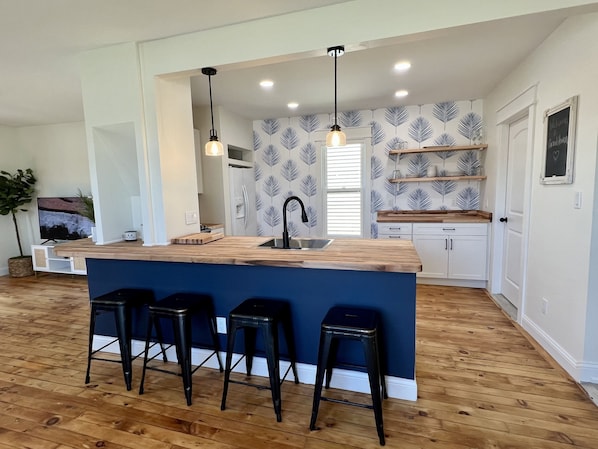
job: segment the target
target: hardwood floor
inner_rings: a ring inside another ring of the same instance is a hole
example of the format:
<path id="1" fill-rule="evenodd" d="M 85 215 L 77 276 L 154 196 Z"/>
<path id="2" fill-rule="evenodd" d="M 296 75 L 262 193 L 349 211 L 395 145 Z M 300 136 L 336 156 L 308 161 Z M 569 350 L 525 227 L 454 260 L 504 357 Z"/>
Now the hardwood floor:
<path id="1" fill-rule="evenodd" d="M 84 385 L 88 328 L 88 296 L 85 277 L 44 275 L 21 279 L 0 278 L 0 449 L 133 448 L 153 449 L 210 448 L 303 448 L 308 449 L 379 448 L 372 411 L 322 402 L 318 422 L 322 430 L 308 431 L 313 386 L 286 382 L 283 387 L 283 423 L 276 423 L 268 391 L 231 384 L 225 412 L 220 410 L 222 375 L 215 370 L 201 369 L 194 374 L 194 404 L 186 407 L 180 378 L 153 372 L 147 375 L 145 395 L 136 394 L 141 371 L 139 360 L 135 365 L 133 391 L 126 392 L 119 365 L 97 362 L 92 367 L 92 383 Z M 472 289 L 423 286 L 418 287 L 417 326 L 417 376 L 419 399 L 415 402 L 390 399 L 384 402 L 386 448 L 535 448 L 554 449 L 571 447 L 598 448 L 598 409 L 569 377 L 517 329 L 482 291 Z M 367 400 L 368 395 L 342 393 L 350 400 Z"/>

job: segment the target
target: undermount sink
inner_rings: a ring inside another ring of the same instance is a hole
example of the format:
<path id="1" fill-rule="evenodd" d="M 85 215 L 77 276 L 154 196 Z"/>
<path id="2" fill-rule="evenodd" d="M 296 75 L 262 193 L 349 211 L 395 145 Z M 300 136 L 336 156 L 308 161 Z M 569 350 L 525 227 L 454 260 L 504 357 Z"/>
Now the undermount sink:
<path id="1" fill-rule="evenodd" d="M 301 238 L 291 238 L 290 241 L 289 248 L 283 248 L 283 238 L 273 238 L 259 245 L 259 247 L 271 248 L 276 249 L 287 249 L 310 250 L 321 250 L 325 248 L 332 243 L 333 239 Z"/>

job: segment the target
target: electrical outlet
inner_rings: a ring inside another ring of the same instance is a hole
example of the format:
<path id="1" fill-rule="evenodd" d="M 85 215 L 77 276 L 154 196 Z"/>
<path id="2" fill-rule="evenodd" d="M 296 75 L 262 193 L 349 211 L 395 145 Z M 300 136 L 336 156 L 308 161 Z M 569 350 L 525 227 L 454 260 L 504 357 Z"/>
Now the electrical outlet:
<path id="1" fill-rule="evenodd" d="M 227 332 L 227 326 L 226 317 L 216 317 L 216 320 L 217 332 L 222 334 L 226 334 Z"/>
<path id="2" fill-rule="evenodd" d="M 548 310 L 548 301 L 546 298 L 542 298 L 542 306 L 541 310 L 543 315 L 546 315 Z"/>
<path id="3" fill-rule="evenodd" d="M 196 211 L 186 211 L 185 214 L 185 223 L 189 225 L 190 224 L 194 224 L 198 222 L 198 215 Z"/>

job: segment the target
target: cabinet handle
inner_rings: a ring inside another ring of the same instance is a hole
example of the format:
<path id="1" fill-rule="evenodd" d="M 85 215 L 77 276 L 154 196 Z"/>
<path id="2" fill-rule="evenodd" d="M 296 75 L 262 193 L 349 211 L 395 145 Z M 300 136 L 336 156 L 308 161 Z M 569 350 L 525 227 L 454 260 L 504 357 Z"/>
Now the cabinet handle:
<path id="1" fill-rule="evenodd" d="M 445 250 L 448 250 L 448 239 L 445 238 Z"/>
<path id="2" fill-rule="evenodd" d="M 396 230 L 400 231 L 401 229 L 401 227 L 389 227 L 389 230 Z"/>
<path id="3" fill-rule="evenodd" d="M 457 230 L 453 227 L 454 228 L 442 228 L 444 232 L 445 231 L 453 231 Z"/>
<path id="4" fill-rule="evenodd" d="M 389 238 L 393 239 L 392 238 L 400 239 L 403 238 L 399 235 L 389 235 Z"/>
<path id="5" fill-rule="evenodd" d="M 450 239 L 450 249 L 452 252 L 453 248 L 453 239 Z"/>

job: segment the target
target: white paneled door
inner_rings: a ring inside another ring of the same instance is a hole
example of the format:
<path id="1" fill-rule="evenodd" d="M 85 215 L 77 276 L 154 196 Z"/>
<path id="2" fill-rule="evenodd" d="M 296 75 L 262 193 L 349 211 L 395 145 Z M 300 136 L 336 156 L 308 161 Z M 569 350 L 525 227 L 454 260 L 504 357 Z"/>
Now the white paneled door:
<path id="1" fill-rule="evenodd" d="M 521 308 L 522 297 L 524 236 L 523 231 L 525 214 L 525 183 L 527 170 L 528 132 L 528 118 L 527 116 L 509 125 L 508 152 L 506 210 L 505 216 L 499 219 L 504 223 L 504 245 L 502 279 L 502 293 L 517 309 Z"/>

